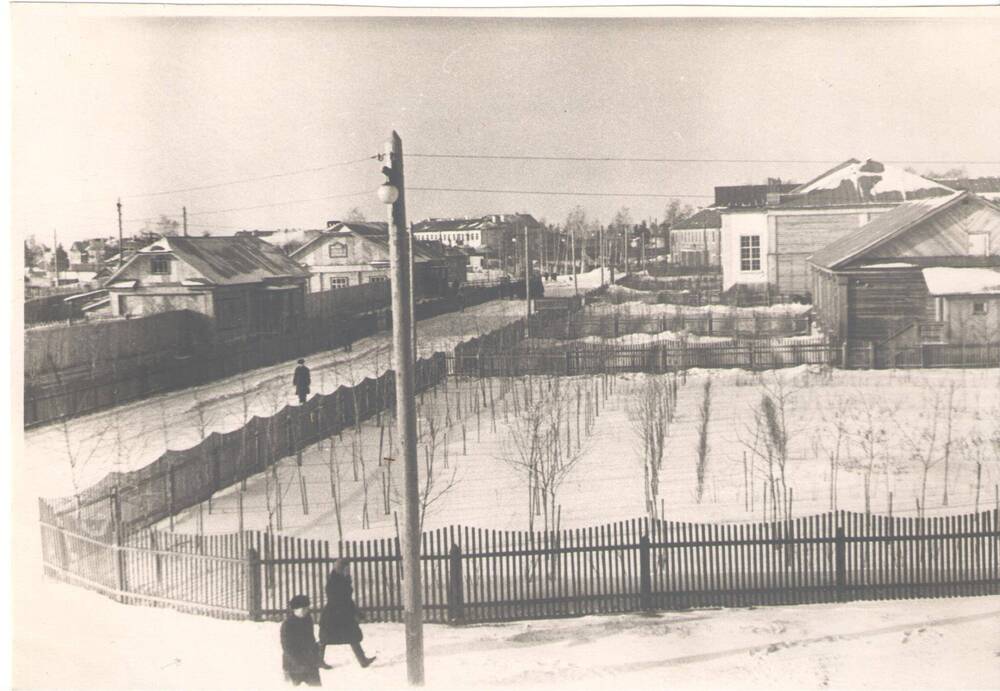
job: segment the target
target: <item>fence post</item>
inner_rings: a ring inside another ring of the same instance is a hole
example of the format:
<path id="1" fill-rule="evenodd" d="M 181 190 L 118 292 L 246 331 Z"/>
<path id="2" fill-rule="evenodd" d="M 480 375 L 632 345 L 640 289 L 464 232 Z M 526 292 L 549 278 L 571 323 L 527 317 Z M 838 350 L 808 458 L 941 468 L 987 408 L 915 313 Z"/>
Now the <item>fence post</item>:
<path id="1" fill-rule="evenodd" d="M 875 346 L 873 341 L 868 341 L 868 369 L 875 369 Z"/>
<path id="2" fill-rule="evenodd" d="M 838 525 L 836 529 L 835 548 L 835 580 L 837 601 L 842 602 L 847 600 L 846 583 L 846 543 L 844 529 L 842 526 Z"/>
<path id="3" fill-rule="evenodd" d="M 260 570 L 261 562 L 259 553 L 254 547 L 248 547 L 246 557 L 246 571 L 247 605 L 248 615 L 251 620 L 260 621 L 262 617 L 262 605 Z"/>
<path id="4" fill-rule="evenodd" d="M 462 573 L 462 556 L 461 549 L 457 544 L 453 544 L 449 553 L 449 575 L 447 601 L 449 622 L 460 623 L 465 621 L 463 592 L 462 587 L 463 580 Z"/>
<path id="5" fill-rule="evenodd" d="M 648 535 L 645 534 L 641 536 L 639 544 L 640 558 L 640 606 L 643 611 L 650 611 L 652 607 L 651 576 L 650 569 L 650 543 Z"/>
<path id="6" fill-rule="evenodd" d="M 850 369 L 849 362 L 849 351 L 848 342 L 846 339 L 842 342 L 841 349 L 841 365 L 843 369 Z"/>
<path id="7" fill-rule="evenodd" d="M 713 324 L 712 315 L 711 311 L 708 311 L 707 316 L 707 333 L 708 337 L 713 335 Z"/>
<path id="8" fill-rule="evenodd" d="M 920 364 L 921 368 L 927 368 L 927 359 L 926 355 L 927 349 L 925 344 L 921 343 L 919 347 L 920 355 Z"/>
<path id="9" fill-rule="evenodd" d="M 124 538 L 121 519 L 120 499 L 116 488 L 112 494 L 114 509 L 113 548 L 115 556 L 116 572 L 116 584 L 119 602 L 125 602 L 125 594 L 128 588 L 126 552 L 123 548 Z"/>

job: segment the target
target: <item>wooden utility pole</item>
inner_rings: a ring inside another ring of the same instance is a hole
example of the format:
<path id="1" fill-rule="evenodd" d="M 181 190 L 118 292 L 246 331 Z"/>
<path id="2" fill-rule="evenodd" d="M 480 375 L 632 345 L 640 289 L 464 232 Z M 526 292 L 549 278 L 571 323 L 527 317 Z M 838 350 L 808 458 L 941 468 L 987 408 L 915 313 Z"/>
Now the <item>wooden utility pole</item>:
<path id="1" fill-rule="evenodd" d="M 575 245 L 576 229 L 575 224 L 571 231 L 571 252 L 572 256 L 571 265 L 571 269 L 573 278 L 574 290 L 574 296 L 578 296 L 578 288 L 577 269 Z"/>
<path id="2" fill-rule="evenodd" d="M 400 451 L 396 457 L 403 459 L 404 488 L 403 497 L 403 529 L 401 537 L 404 617 L 408 683 L 412 685 L 424 685 L 424 665 L 420 552 L 420 507 L 417 460 L 412 331 L 410 311 L 410 279 L 412 260 L 407 239 L 402 141 L 394 130 L 385 147 L 385 156 L 388 164 L 382 168 L 388 179 L 382 190 L 391 187 L 381 201 L 390 204 L 388 217 L 389 223 L 392 303 L 396 393 L 397 435 Z"/>
<path id="3" fill-rule="evenodd" d="M 600 272 L 601 280 L 601 285 L 603 285 L 605 281 L 605 258 L 604 235 L 604 229 L 602 224 L 599 228 L 599 246 L 600 258 L 601 274 Z"/>
<path id="4" fill-rule="evenodd" d="M 183 224 L 183 236 L 188 238 L 188 232 L 187 217 L 186 206 L 182 206 Z"/>
<path id="5" fill-rule="evenodd" d="M 409 224 L 408 243 L 410 261 L 409 306 L 412 334 L 413 359 L 414 363 L 419 359 L 417 353 L 417 321 L 415 317 L 415 260 L 413 250 L 413 244 L 414 240 L 413 231 L 413 224 Z"/>
<path id="6" fill-rule="evenodd" d="M 58 288 L 59 282 L 58 253 L 58 248 L 57 233 L 56 229 L 53 229 L 53 248 L 52 255 L 54 278 L 54 286 Z"/>
<path id="7" fill-rule="evenodd" d="M 525 249 L 524 254 L 525 276 L 525 298 L 526 320 L 530 319 L 531 313 L 530 288 L 531 268 L 529 258 L 528 235 L 528 227 L 526 222 L 524 225 L 524 245 Z"/>
<path id="8" fill-rule="evenodd" d="M 122 204 L 120 198 L 117 201 L 117 213 L 119 237 L 119 268 L 122 266 L 124 257 L 123 232 L 122 225 Z"/>

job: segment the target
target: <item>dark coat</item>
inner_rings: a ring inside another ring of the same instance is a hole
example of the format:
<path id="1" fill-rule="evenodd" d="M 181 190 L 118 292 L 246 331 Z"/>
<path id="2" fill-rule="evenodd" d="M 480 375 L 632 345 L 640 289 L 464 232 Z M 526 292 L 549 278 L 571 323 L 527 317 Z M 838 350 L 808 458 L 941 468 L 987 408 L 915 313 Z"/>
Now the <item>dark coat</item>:
<path id="1" fill-rule="evenodd" d="M 321 614 L 320 627 L 320 644 L 347 644 L 359 642 L 364 638 L 358 623 L 359 611 L 353 599 L 353 589 L 350 578 L 335 572 L 331 572 L 328 578 L 326 586 L 326 602 Z"/>
<path id="2" fill-rule="evenodd" d="M 310 391 L 311 377 L 309 368 L 304 365 L 298 365 L 294 371 L 293 380 L 293 384 L 297 393 L 301 393 L 308 394 Z"/>
<path id="3" fill-rule="evenodd" d="M 313 630 L 313 621 L 311 616 L 298 617 L 290 613 L 281 624 L 280 634 L 282 650 L 282 664 L 286 679 L 296 684 L 318 685 L 320 680 L 318 671 L 320 658 L 317 643 Z"/>

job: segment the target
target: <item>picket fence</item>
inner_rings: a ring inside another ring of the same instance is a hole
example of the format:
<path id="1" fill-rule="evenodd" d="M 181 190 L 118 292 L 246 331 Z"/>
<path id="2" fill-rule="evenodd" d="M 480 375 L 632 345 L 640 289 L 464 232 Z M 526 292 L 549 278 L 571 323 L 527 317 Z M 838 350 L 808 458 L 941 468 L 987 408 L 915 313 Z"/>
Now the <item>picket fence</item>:
<path id="1" fill-rule="evenodd" d="M 742 316 L 709 313 L 692 315 L 643 314 L 613 312 L 601 314 L 589 310 L 560 318 L 554 318 L 549 314 L 536 315 L 532 317 L 530 332 L 535 338 L 577 339 L 589 336 L 612 338 L 634 333 L 655 334 L 670 331 L 706 336 L 761 337 L 780 337 L 796 335 L 809 335 L 811 328 L 811 314 L 767 315 L 757 314 Z"/>
<path id="2" fill-rule="evenodd" d="M 774 522 L 734 524 L 698 524 L 642 518 L 589 528 L 541 532 L 496 531 L 454 526 L 423 533 L 420 559 L 424 621 L 466 623 L 707 607 L 734 607 L 926 597 L 1000 594 L 1000 512 L 995 510 L 969 515 L 925 518 L 890 517 L 841 511 Z M 382 539 L 334 543 L 254 532 L 212 536 L 177 535 L 151 529 L 128 534 L 116 530 L 113 539 L 87 536 L 59 526 L 42 507 L 42 539 L 45 571 L 47 575 L 99 591 L 122 602 L 167 607 L 224 618 L 279 619 L 290 596 L 302 593 L 319 609 L 324 601 L 324 582 L 334 559 L 341 555 L 349 559 L 357 603 L 369 621 L 402 621 L 402 570 L 398 540 Z"/>

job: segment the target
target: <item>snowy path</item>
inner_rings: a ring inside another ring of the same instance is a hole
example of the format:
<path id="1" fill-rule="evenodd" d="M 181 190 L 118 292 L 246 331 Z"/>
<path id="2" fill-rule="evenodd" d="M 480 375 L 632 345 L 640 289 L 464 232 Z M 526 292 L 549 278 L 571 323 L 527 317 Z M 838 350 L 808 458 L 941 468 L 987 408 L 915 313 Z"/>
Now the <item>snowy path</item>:
<path id="1" fill-rule="evenodd" d="M 660 613 L 652 616 L 622 615 L 461 627 L 424 626 L 427 688 L 435 689 L 500 688 L 687 688 L 770 688 L 781 689 L 848 688 L 922 689 L 941 688 L 1000 688 L 1000 597 L 896 601 Z M 31 595 L 33 622 L 48 622 L 29 631 L 15 628 L 14 686 L 20 688 L 185 689 L 198 688 L 254 689 L 282 687 L 277 624 L 216 620 L 159 609 L 119 605 L 93 593 L 62 584 L 35 582 Z M 326 658 L 335 668 L 322 673 L 325 686 L 352 689 L 400 689 L 406 687 L 405 647 L 402 624 L 368 624 L 364 627 L 366 652 L 379 656 L 372 668 L 360 670 L 345 647 L 329 648 Z M 85 638 L 65 633 L 86 630 Z"/>
<path id="2" fill-rule="evenodd" d="M 98 482 L 113 469 L 122 472 L 146 466 L 157 459 L 166 449 L 181 450 L 195 446 L 204 435 L 237 429 L 254 415 L 267 416 L 296 401 L 291 382 L 294 360 L 184 390 L 173 392 L 25 432 L 25 459 L 32 471 L 45 476 L 45 496 L 67 495 Z M 336 350 L 317 353 L 305 359 L 312 370 L 312 393 L 332 393 L 338 386 L 377 376 L 391 366 L 391 332 L 385 331 L 356 342 L 351 352 Z M 496 301 L 418 322 L 417 342 L 421 357 L 437 351 L 450 351 L 459 342 L 510 323 L 523 316 L 523 301 Z"/>

